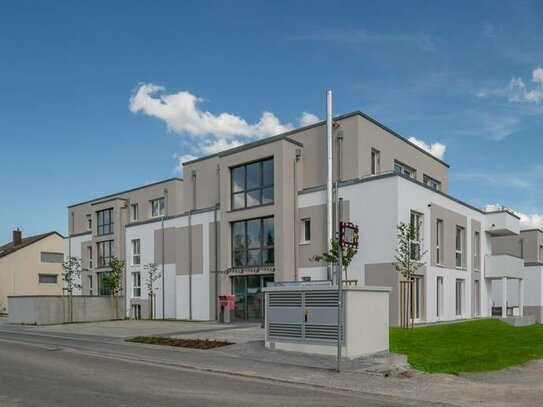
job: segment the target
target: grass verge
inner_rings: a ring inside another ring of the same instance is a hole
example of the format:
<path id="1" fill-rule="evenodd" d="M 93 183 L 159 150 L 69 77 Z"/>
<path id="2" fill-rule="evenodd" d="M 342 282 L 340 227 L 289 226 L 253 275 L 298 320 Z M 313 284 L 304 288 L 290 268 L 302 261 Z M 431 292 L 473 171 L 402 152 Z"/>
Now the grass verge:
<path id="1" fill-rule="evenodd" d="M 409 363 L 416 369 L 427 372 L 457 374 L 461 372 L 477 372 L 497 370 L 522 363 L 531 360 L 543 358 L 543 323 L 524 327 L 514 327 L 495 319 L 480 320 L 407 329 L 390 328 L 390 351 L 407 355 Z"/>
<path id="2" fill-rule="evenodd" d="M 147 344 L 168 346 L 189 348 L 205 350 L 232 345 L 233 343 L 226 341 L 209 340 L 191 339 L 183 339 L 155 336 L 140 336 L 125 340 L 128 342 L 142 343 Z"/>

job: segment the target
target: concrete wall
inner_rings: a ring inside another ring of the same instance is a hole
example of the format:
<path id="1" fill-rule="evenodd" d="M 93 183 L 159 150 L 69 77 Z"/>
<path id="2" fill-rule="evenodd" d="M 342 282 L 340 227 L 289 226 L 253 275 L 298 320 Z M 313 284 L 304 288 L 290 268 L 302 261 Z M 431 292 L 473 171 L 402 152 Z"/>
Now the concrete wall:
<path id="1" fill-rule="evenodd" d="M 70 298 L 66 296 L 15 296 L 9 298 L 9 303 L 12 310 L 9 316 L 9 322 L 12 323 L 46 325 L 53 324 L 60 324 L 69 322 L 87 322 L 113 320 L 123 318 L 123 297 L 105 297 L 72 296 L 72 311 L 73 319 L 70 321 Z"/>

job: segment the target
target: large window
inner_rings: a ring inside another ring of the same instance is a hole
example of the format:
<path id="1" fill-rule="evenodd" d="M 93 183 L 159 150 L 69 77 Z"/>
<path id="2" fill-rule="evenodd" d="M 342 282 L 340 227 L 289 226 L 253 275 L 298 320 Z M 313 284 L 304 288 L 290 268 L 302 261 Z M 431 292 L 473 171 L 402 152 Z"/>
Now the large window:
<path id="1" fill-rule="evenodd" d="M 410 252 L 410 256 L 412 260 L 418 261 L 421 259 L 422 251 L 421 253 L 422 237 L 422 214 L 415 212 L 411 212 L 410 219 L 410 231 L 411 237 Z"/>
<path id="2" fill-rule="evenodd" d="M 106 272 L 99 272 L 101 273 L 97 273 L 98 283 L 98 295 L 102 296 L 106 296 L 110 295 L 110 289 L 108 285 L 106 285 L 106 281 L 105 281 L 104 277 L 108 277 L 108 273 Z"/>
<path id="3" fill-rule="evenodd" d="M 456 281 L 455 299 L 456 297 L 456 316 L 462 316 L 463 312 L 463 308 L 464 292 L 463 294 L 464 286 L 464 280 L 458 279 Z"/>
<path id="4" fill-rule="evenodd" d="M 443 264 L 443 257 L 444 259 L 443 252 L 443 220 L 439 219 L 437 219 L 436 224 L 436 264 L 441 265 Z"/>
<path id="5" fill-rule="evenodd" d="M 112 259 L 114 251 L 114 240 L 109 241 L 97 242 L 98 262 L 98 268 L 102 268 L 109 267 L 109 264 Z"/>
<path id="6" fill-rule="evenodd" d="M 141 263 L 141 250 L 140 239 L 135 239 L 131 241 L 132 253 L 132 265 L 140 265 Z"/>
<path id="7" fill-rule="evenodd" d="M 165 216 L 165 202 L 164 197 L 153 200 L 152 199 L 150 203 L 151 209 L 151 217 Z"/>
<path id="8" fill-rule="evenodd" d="M 456 268 L 463 268 L 464 264 L 464 256 L 463 252 L 464 242 L 464 228 L 457 226 L 456 229 L 456 237 L 455 242 L 456 240 L 455 246 L 456 244 Z"/>
<path id="9" fill-rule="evenodd" d="M 98 236 L 102 235 L 113 234 L 113 208 L 103 210 L 97 212 L 97 223 L 98 221 L 97 234 Z"/>
<path id="10" fill-rule="evenodd" d="M 236 167 L 231 169 L 232 209 L 238 209 L 272 203 L 274 202 L 274 163 L 273 159 L 266 160 Z"/>
<path id="11" fill-rule="evenodd" d="M 268 217 L 243 221 L 232 223 L 232 262 L 234 267 L 254 266 L 263 265 L 274 265 L 274 221 L 273 217 Z"/>

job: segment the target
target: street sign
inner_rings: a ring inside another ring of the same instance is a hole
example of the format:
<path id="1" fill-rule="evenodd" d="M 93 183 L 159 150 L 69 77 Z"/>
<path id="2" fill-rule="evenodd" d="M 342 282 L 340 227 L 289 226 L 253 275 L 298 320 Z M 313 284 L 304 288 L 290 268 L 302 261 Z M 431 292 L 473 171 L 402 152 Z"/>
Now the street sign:
<path id="1" fill-rule="evenodd" d="M 358 249 L 359 243 L 359 230 L 358 226 L 350 222 L 341 222 L 341 246 L 349 248 Z"/>

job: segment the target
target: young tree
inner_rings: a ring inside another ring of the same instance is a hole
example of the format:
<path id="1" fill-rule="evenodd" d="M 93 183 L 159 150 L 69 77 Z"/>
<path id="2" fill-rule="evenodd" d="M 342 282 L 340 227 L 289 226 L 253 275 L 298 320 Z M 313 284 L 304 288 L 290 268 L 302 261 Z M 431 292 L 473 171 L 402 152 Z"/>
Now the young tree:
<path id="1" fill-rule="evenodd" d="M 124 261 L 114 256 L 109 263 L 109 267 L 111 270 L 107 272 L 104 272 L 102 279 L 104 285 L 108 290 L 111 296 L 119 296 L 122 292 L 122 281 L 124 270 Z"/>
<path id="2" fill-rule="evenodd" d="M 315 262 L 320 262 L 322 261 L 333 266 L 338 264 L 339 258 L 339 244 L 337 240 L 333 239 L 331 241 L 331 249 L 327 252 L 323 252 L 322 254 L 313 256 L 308 260 Z M 347 274 L 347 270 L 354 257 L 358 252 L 358 250 L 351 248 L 343 248 L 342 257 L 342 268 L 345 274 L 345 279 L 348 278 Z"/>
<path id="3" fill-rule="evenodd" d="M 65 285 L 65 287 L 70 295 L 72 295 L 74 289 L 79 289 L 82 287 L 81 284 L 82 262 L 80 258 L 75 256 L 69 257 L 67 256 L 65 260 L 62 264 L 62 271 L 61 275 Z"/>
<path id="4" fill-rule="evenodd" d="M 154 299 L 156 295 L 155 290 L 158 291 L 158 288 L 154 289 L 154 282 L 160 278 L 161 274 L 156 263 L 150 263 L 146 265 L 145 264 L 144 268 L 147 272 L 147 277 L 145 281 L 147 288 L 150 301 L 150 319 L 153 319 L 153 311 Z"/>
<path id="5" fill-rule="evenodd" d="M 61 276 L 69 295 L 69 303 L 68 307 L 69 317 L 69 322 L 73 322 L 73 293 L 74 289 L 79 289 L 83 286 L 81 284 L 82 262 L 79 257 L 71 256 L 72 257 L 67 256 L 65 260 L 62 264 L 62 271 Z"/>
<path id="6" fill-rule="evenodd" d="M 409 324 L 407 320 L 410 318 L 412 327 L 414 323 L 414 306 L 413 302 L 414 296 L 414 292 L 413 275 L 426 263 L 421 261 L 426 252 L 421 252 L 421 242 L 422 244 L 421 233 L 422 223 L 416 217 L 412 217 L 408 224 L 401 222 L 397 225 L 397 233 L 398 243 L 395 258 L 396 260 L 395 267 L 398 272 L 403 276 L 407 283 L 399 283 L 403 288 L 402 284 L 407 285 L 407 292 L 400 290 L 401 311 L 400 309 L 402 327 L 408 327 Z M 403 318 L 406 314 L 407 318 Z"/>

